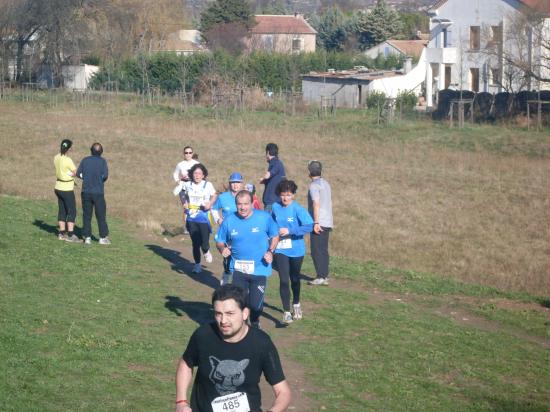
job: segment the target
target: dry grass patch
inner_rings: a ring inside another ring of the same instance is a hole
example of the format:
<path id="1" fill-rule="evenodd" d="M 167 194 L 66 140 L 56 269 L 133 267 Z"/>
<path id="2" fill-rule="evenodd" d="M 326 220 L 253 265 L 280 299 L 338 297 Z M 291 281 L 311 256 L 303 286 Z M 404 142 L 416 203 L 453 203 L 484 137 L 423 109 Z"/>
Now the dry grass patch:
<path id="1" fill-rule="evenodd" d="M 0 110 L 2 192 L 34 198 L 53 199 L 54 178 L 52 160 L 62 136 L 70 136 L 75 142 L 72 157 L 77 162 L 88 154 L 88 147 L 96 140 L 103 143 L 111 174 L 106 190 L 108 213 L 122 217 L 147 230 L 162 231 L 162 225 L 177 225 L 182 221 L 179 200 L 170 193 L 174 185 L 171 174 L 184 145 L 191 144 L 210 171 L 209 179 L 221 190 L 231 171 L 240 171 L 248 181 L 256 183 L 266 169 L 263 152 L 266 142 L 278 142 L 288 177 L 296 180 L 299 186 L 298 201 L 304 205 L 308 181 L 305 166 L 309 159 L 320 159 L 326 166 L 325 176 L 332 184 L 336 226 L 332 240 L 333 254 L 364 261 L 373 260 L 391 266 L 431 272 L 508 289 L 525 290 L 541 295 L 550 295 L 550 188 L 545 177 L 550 175 L 550 161 L 543 156 L 536 158 L 514 153 L 504 155 L 479 148 L 469 151 L 453 149 L 456 142 L 476 133 L 497 142 L 501 134 L 512 142 L 519 141 L 509 129 L 483 128 L 452 132 L 420 121 L 418 130 L 403 128 L 377 128 L 366 118 L 353 120 L 353 127 L 332 121 L 312 121 L 304 126 L 303 120 L 280 117 L 244 117 L 238 121 L 216 121 L 212 119 L 122 112 L 87 109 L 44 110 L 41 106 L 1 103 Z M 443 139 L 447 135 L 454 145 L 430 144 L 430 139 Z"/>

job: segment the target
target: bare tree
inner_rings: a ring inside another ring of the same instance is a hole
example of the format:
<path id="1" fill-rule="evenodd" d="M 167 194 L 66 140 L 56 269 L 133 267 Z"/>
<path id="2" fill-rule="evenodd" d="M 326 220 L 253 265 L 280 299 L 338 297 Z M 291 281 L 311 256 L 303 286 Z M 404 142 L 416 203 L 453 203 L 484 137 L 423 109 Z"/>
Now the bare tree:
<path id="1" fill-rule="evenodd" d="M 520 11 L 509 14 L 499 26 L 486 26 L 483 30 L 483 35 L 485 46 L 481 52 L 488 57 L 493 83 L 499 85 L 506 91 L 530 90 L 534 88 L 540 88 L 542 84 L 550 84 L 550 17 L 545 13 L 525 6 Z"/>

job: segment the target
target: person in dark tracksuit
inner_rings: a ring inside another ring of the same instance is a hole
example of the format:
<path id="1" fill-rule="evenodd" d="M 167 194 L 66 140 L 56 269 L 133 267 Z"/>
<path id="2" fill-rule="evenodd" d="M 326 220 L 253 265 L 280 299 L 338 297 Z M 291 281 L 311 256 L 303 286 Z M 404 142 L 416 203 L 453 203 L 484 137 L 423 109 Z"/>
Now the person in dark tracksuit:
<path id="1" fill-rule="evenodd" d="M 91 244 L 91 221 L 94 210 L 98 224 L 100 237 L 99 244 L 107 245 L 111 243 L 108 237 L 109 233 L 108 226 L 106 220 L 106 204 L 104 196 L 104 183 L 108 177 L 108 168 L 106 160 L 102 158 L 103 148 L 101 144 L 96 142 L 91 147 L 91 155 L 82 160 L 77 170 L 76 175 L 83 180 L 81 195 L 83 212 L 83 235 L 85 244 Z"/>

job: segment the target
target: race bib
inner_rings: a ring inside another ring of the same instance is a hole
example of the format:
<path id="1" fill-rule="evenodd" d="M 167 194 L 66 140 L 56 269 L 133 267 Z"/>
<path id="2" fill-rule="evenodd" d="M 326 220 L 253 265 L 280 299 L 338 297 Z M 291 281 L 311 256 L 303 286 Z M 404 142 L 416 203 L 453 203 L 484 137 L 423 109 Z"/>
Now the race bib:
<path id="1" fill-rule="evenodd" d="M 291 238 L 280 239 L 277 245 L 276 249 L 291 249 L 292 247 L 292 242 Z"/>
<path id="2" fill-rule="evenodd" d="M 247 396 L 244 392 L 239 392 L 215 398 L 211 403 L 212 408 L 214 412 L 249 412 L 250 409 Z"/>
<path id="3" fill-rule="evenodd" d="M 189 201 L 190 205 L 198 207 L 202 204 L 203 200 L 203 196 L 199 196 L 189 195 Z"/>
<path id="4" fill-rule="evenodd" d="M 254 274 L 254 272 L 255 264 L 253 260 L 236 260 L 234 266 L 234 270 L 247 274 Z"/>

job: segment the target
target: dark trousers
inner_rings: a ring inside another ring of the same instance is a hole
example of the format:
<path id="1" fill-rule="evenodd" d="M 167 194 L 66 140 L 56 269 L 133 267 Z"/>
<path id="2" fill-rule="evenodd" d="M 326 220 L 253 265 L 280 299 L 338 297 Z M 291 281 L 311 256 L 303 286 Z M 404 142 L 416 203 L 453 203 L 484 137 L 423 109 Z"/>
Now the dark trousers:
<path id="1" fill-rule="evenodd" d="M 193 257 L 195 263 L 201 263 L 201 248 L 203 253 L 205 253 L 209 250 L 209 244 L 210 228 L 208 223 L 200 223 L 187 221 L 186 226 L 191 238 L 192 242 Z"/>
<path id="2" fill-rule="evenodd" d="M 106 202 L 103 194 L 95 194 L 82 192 L 81 194 L 83 214 L 83 237 L 91 237 L 92 232 L 91 223 L 92 215 L 95 208 L 95 215 L 97 220 L 99 231 L 99 236 L 102 238 L 107 237 L 109 233 L 108 226 L 106 220 Z"/>
<path id="3" fill-rule="evenodd" d="M 329 236 L 331 228 L 322 227 L 323 231 L 319 235 L 312 231 L 310 237 L 311 255 L 314 265 L 316 271 L 317 277 L 322 278 L 327 278 L 329 274 L 329 252 L 328 248 L 329 242 Z"/>
<path id="4" fill-rule="evenodd" d="M 245 291 L 247 298 L 246 297 L 247 306 L 250 310 L 250 320 L 252 324 L 257 323 L 263 310 L 265 292 L 267 284 L 267 277 L 247 274 L 237 271 L 233 271 L 233 280 L 232 284 L 240 287 Z"/>
<path id="5" fill-rule="evenodd" d="M 300 272 L 304 256 L 296 257 L 289 257 L 280 253 L 276 253 L 274 256 L 279 274 L 280 284 L 279 290 L 284 311 L 289 312 L 290 310 L 290 287 L 292 290 L 293 300 L 293 304 L 297 304 L 300 303 L 300 292 L 301 288 L 300 277 Z"/>
<path id="6" fill-rule="evenodd" d="M 69 222 L 74 223 L 76 218 L 76 203 L 74 191 L 71 190 L 69 191 L 54 190 L 56 195 L 58 199 L 58 221 L 65 222 Z"/>

